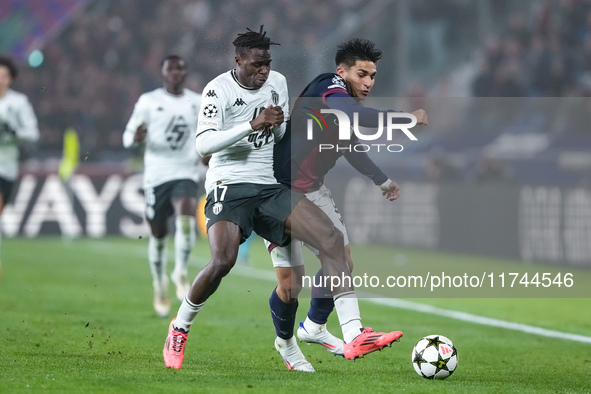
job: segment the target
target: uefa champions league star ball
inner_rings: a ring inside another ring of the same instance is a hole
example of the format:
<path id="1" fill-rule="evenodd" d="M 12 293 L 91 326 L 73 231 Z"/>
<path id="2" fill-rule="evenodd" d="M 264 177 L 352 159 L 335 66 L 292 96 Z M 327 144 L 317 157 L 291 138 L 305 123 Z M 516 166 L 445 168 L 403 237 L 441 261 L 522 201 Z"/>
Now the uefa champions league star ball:
<path id="1" fill-rule="evenodd" d="M 428 379 L 444 379 L 451 375 L 455 370 L 458 364 L 458 355 L 457 350 L 451 340 L 444 336 L 440 335 L 429 335 L 418 341 L 412 351 L 412 361 L 415 371 L 421 376 Z"/>
<path id="2" fill-rule="evenodd" d="M 210 118 L 217 116 L 218 110 L 216 106 L 212 104 L 208 104 L 204 109 L 203 114 L 205 117 Z"/>

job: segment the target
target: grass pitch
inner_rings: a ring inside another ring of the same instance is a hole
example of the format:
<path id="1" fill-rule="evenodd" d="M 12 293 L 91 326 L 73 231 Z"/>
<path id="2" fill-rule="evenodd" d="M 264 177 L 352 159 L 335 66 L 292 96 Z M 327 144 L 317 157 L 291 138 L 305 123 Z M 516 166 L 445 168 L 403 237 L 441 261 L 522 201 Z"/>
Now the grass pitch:
<path id="1" fill-rule="evenodd" d="M 198 392 L 266 392 L 270 393 L 333 392 L 454 392 L 591 392 L 591 344 L 546 337 L 466 322 L 415 311 L 377 305 L 362 299 L 360 306 L 364 323 L 378 330 L 402 330 L 405 334 L 401 342 L 356 362 L 333 356 L 319 346 L 301 345 L 304 353 L 317 370 L 316 375 L 288 371 L 273 346 L 274 332 L 268 309 L 268 298 L 274 286 L 270 260 L 260 242 L 256 240 L 252 248 L 253 266 L 266 274 L 240 267 L 228 276 L 200 313 L 190 334 L 183 368 L 177 371 L 164 368 L 162 350 L 169 320 L 157 318 L 152 308 L 151 280 L 147 260 L 147 239 L 110 238 L 98 240 L 82 239 L 65 242 L 58 238 L 4 239 L 2 247 L 3 272 L 0 282 L 0 392 L 141 392 L 145 393 Z M 591 336 L 591 303 L 589 299 L 456 299 L 420 300 L 440 307 L 587 336 Z M 453 340 L 459 352 L 459 367 L 451 377 L 443 381 L 429 381 L 418 376 L 413 370 L 410 359 L 411 350 L 417 340 L 427 334 L 442 334 Z M 200 239 L 192 255 L 191 276 L 208 259 L 209 251 L 206 242 Z M 438 254 L 403 250 L 414 262 L 437 259 Z M 305 319 L 309 300 L 301 299 L 297 321 Z M 336 316 L 332 316 L 328 327 L 340 337 Z M 355 246 L 353 252 L 362 257 L 365 248 Z M 180 303 L 173 300 L 173 314 Z"/>

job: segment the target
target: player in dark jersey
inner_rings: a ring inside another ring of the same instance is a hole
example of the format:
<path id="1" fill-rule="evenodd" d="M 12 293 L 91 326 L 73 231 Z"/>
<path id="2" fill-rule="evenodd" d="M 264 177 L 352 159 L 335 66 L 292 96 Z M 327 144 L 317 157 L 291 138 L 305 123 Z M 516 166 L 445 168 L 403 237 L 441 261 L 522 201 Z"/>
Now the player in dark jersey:
<path id="1" fill-rule="evenodd" d="M 325 73 L 318 76 L 307 85 L 294 105 L 285 135 L 274 148 L 274 171 L 278 181 L 303 194 L 322 209 L 344 235 L 347 260 L 352 270 L 353 264 L 346 229 L 329 191 L 324 185 L 324 178 L 342 155 L 359 172 L 373 181 L 381 190 L 385 198 L 391 201 L 396 200 L 400 194 L 399 187 L 371 159 L 366 152 L 357 152 L 350 148 L 319 150 L 320 143 L 326 146 L 338 146 L 340 142 L 337 117 L 326 113 L 321 120 L 326 131 L 313 134 L 311 139 L 308 134 L 306 123 L 311 114 L 319 115 L 322 109 L 336 109 L 342 111 L 352 120 L 357 113 L 359 126 L 378 128 L 378 114 L 392 111 L 365 107 L 361 103 L 368 95 L 375 82 L 376 64 L 381 57 L 381 53 L 370 40 L 353 39 L 339 45 L 335 59 L 337 68 L 336 73 Z M 342 354 L 344 350 L 326 329 L 325 325 L 334 305 L 330 292 L 322 287 L 313 287 L 312 300 L 306 321 L 300 324 L 297 334 L 300 340 L 321 344 L 334 354 Z M 301 284 L 296 281 L 301 279 L 298 268 L 304 263 L 298 259 L 301 254 L 272 250 L 271 254 L 277 273 L 279 283 L 276 292 L 280 294 L 290 294 L 294 299 Z M 426 125 L 428 121 L 425 111 L 420 109 L 412 113 L 420 125 Z M 347 142 L 348 147 L 359 143 L 354 133 Z M 321 268 L 314 283 L 320 283 L 320 279 L 324 274 Z M 404 123 L 408 122 L 407 118 L 399 118 L 397 122 Z M 293 241 L 292 250 L 297 247 Z M 283 300 L 290 303 L 294 300 Z"/>

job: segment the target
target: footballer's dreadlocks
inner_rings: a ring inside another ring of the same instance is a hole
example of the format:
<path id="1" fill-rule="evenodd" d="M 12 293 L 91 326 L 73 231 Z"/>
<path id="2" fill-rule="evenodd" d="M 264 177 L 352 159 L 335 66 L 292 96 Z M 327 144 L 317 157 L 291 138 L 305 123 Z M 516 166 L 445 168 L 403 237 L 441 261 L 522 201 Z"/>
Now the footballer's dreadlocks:
<path id="1" fill-rule="evenodd" d="M 348 68 L 354 66 L 357 60 L 368 61 L 375 63 L 382 57 L 382 51 L 376 48 L 374 43 L 370 40 L 354 38 L 340 44 L 337 49 L 335 60 L 337 67 L 343 65 Z"/>
<path id="2" fill-rule="evenodd" d="M 270 38 L 266 37 L 266 31 L 263 31 L 264 24 L 260 26 L 260 31 L 256 32 L 248 28 L 246 33 L 237 34 L 239 35 L 233 42 L 233 44 L 236 48 L 236 55 L 241 56 L 246 52 L 244 51 L 254 48 L 268 50 L 271 45 L 280 45 L 279 43 L 271 42 Z"/>

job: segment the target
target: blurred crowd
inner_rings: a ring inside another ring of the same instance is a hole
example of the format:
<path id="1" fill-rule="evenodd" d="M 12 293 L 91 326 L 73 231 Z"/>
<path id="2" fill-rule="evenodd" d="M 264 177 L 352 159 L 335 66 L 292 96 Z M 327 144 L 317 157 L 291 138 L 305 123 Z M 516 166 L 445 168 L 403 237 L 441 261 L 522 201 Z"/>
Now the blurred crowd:
<path id="1" fill-rule="evenodd" d="M 187 87 L 200 92 L 203 86 L 211 79 L 232 67 L 234 55 L 231 44 L 236 35 L 247 28 L 258 29 L 251 21 L 263 21 L 271 39 L 281 44 L 282 54 L 290 49 L 301 50 L 314 46 L 320 37 L 335 29 L 343 17 L 355 12 L 362 4 L 361 0 L 300 1 L 280 0 L 270 3 L 253 0 L 239 0 L 231 2 L 218 2 L 202 0 L 103 0 L 89 3 L 90 7 L 72 19 L 71 23 L 59 36 L 44 47 L 45 62 L 38 69 L 23 68 L 15 87 L 28 95 L 36 110 L 42 129 L 43 154 L 50 156 L 60 152 L 63 132 L 70 125 L 79 132 L 86 159 L 92 161 L 117 160 L 118 151 L 122 150 L 121 135 L 134 104 L 142 93 L 160 86 L 160 61 L 171 52 L 187 58 L 190 66 Z"/>
<path id="2" fill-rule="evenodd" d="M 528 11 L 515 11 L 498 25 L 499 34 L 488 38 L 483 46 L 479 72 L 472 84 L 472 94 L 477 97 L 538 97 L 591 96 L 591 0 L 544 0 L 535 3 L 533 9 Z"/>
<path id="3" fill-rule="evenodd" d="M 362 0 L 278 0 L 272 3 L 255 0 L 220 2 L 209 0 L 102 0 L 88 2 L 86 8 L 74 17 L 64 29 L 43 47 L 45 60 L 39 68 L 22 68 L 14 88 L 28 94 L 39 118 L 42 137 L 38 158 L 61 156 L 63 130 L 72 126 L 79 132 L 84 159 L 91 162 L 120 161 L 128 158 L 130 153 L 122 149 L 121 135 L 135 103 L 142 93 L 160 86 L 160 60 L 172 52 L 186 58 L 190 65 L 187 87 L 199 92 L 209 80 L 233 66 L 232 40 L 246 28 L 259 29 L 252 21 L 263 21 L 271 38 L 280 44 L 273 65 L 287 76 L 292 90 L 305 86 L 310 77 L 309 65 L 300 60 L 332 57 L 333 49 L 319 48 L 319 43 L 362 18 L 368 4 Z M 591 0 L 539 0 L 520 8 L 508 0 L 490 2 L 495 35 L 478 44 L 477 21 L 473 16 L 478 14 L 476 3 L 469 0 L 412 0 L 408 33 L 409 59 L 413 74 L 422 75 L 425 67 L 442 71 L 429 89 L 423 84 L 411 81 L 405 86 L 395 86 L 396 63 L 392 47 L 398 44 L 394 27 L 386 26 L 384 21 L 394 21 L 395 3 L 385 5 L 375 24 L 365 24 L 368 34 L 386 51 L 379 67 L 391 72 L 382 72 L 375 91 L 377 96 L 393 95 L 399 87 L 399 94 L 416 101 L 409 103 L 410 108 L 424 107 L 421 96 L 454 96 L 447 85 L 445 70 L 452 68 L 457 47 L 476 49 L 480 53 L 478 74 L 470 83 L 472 95 L 478 97 L 591 96 Z M 442 171 L 432 171 L 433 178 L 440 177 Z M 443 178 L 456 176 L 449 170 Z M 447 128 L 458 129 L 453 123 Z"/>

